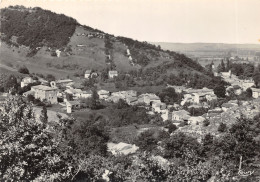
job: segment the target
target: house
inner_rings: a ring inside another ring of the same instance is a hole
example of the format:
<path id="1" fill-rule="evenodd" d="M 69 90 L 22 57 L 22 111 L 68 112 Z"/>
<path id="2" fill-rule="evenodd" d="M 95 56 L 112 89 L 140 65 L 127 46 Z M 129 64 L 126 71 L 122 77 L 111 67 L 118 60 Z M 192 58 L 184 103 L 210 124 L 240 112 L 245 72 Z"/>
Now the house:
<path id="1" fill-rule="evenodd" d="M 173 120 L 178 121 L 188 121 L 189 117 L 190 119 L 190 113 L 188 111 L 182 110 L 178 110 L 180 111 L 173 111 L 172 114 L 172 120 L 175 121 Z"/>
<path id="2" fill-rule="evenodd" d="M 229 109 L 235 106 L 234 104 L 230 103 L 225 103 L 221 105 L 222 110 L 225 112 Z"/>
<path id="3" fill-rule="evenodd" d="M 127 52 L 127 56 L 128 56 L 132 55 L 130 54 L 130 50 L 128 49 L 125 51 Z"/>
<path id="4" fill-rule="evenodd" d="M 115 95 L 112 95 L 110 96 L 106 99 L 104 100 L 111 102 L 118 103 L 119 100 L 123 98 L 120 97 Z"/>
<path id="5" fill-rule="evenodd" d="M 21 84 L 21 88 L 22 88 L 28 85 L 29 84 L 36 82 L 30 77 L 26 77 L 22 79 Z"/>
<path id="6" fill-rule="evenodd" d="M 57 99 L 57 95 L 58 91 L 56 88 L 54 88 L 47 86 L 42 85 L 38 85 L 36 86 L 32 86 L 30 90 L 35 92 L 34 96 L 36 99 L 40 99 L 41 101 L 46 100 L 46 101 L 52 103 L 50 104 L 54 104 L 58 103 Z"/>
<path id="7" fill-rule="evenodd" d="M 42 84 L 40 85 L 44 85 L 48 86 L 49 84 L 49 82 L 48 81 L 41 78 L 38 79 L 38 81 Z"/>
<path id="8" fill-rule="evenodd" d="M 169 120 L 171 115 L 170 114 L 168 109 L 163 110 L 161 112 L 161 116 L 163 120 L 164 121 Z"/>
<path id="9" fill-rule="evenodd" d="M 196 116 L 198 117 L 192 116 L 194 117 L 190 117 L 188 120 L 188 124 L 193 125 L 197 125 L 201 123 L 205 120 L 205 118 L 201 116 Z"/>
<path id="10" fill-rule="evenodd" d="M 152 108 L 154 112 L 160 113 L 165 110 L 167 109 L 167 107 L 165 103 L 157 102 L 153 102 L 152 104 Z"/>
<path id="11" fill-rule="evenodd" d="M 152 105 L 153 102 L 157 102 L 161 103 L 160 99 L 157 95 L 148 93 L 144 94 L 143 94 L 138 97 L 138 100 L 141 102 L 145 103 L 147 105 Z"/>
<path id="12" fill-rule="evenodd" d="M 232 73 L 231 75 L 231 70 L 227 71 L 229 72 L 220 72 L 221 76 L 224 77 L 231 77 Z"/>
<path id="13" fill-rule="evenodd" d="M 30 95 L 34 96 L 35 92 L 31 90 L 28 91 L 23 93 L 24 98 L 25 97 L 28 97 Z"/>
<path id="14" fill-rule="evenodd" d="M 252 97 L 255 98 L 259 98 L 260 96 L 260 89 L 258 88 L 251 88 L 252 90 Z"/>
<path id="15" fill-rule="evenodd" d="M 65 93 L 70 94 L 73 96 L 73 99 L 86 98 L 88 98 L 92 96 L 92 91 L 83 91 L 80 89 L 75 89 L 71 88 L 73 89 L 68 89 L 64 91 Z"/>
<path id="16" fill-rule="evenodd" d="M 54 51 L 56 52 L 57 57 L 60 57 L 61 51 L 59 50 Z"/>
<path id="17" fill-rule="evenodd" d="M 131 97 L 126 97 L 126 101 L 128 105 L 134 105 L 138 103 L 138 101 L 137 97 L 133 97 L 129 96 Z"/>
<path id="18" fill-rule="evenodd" d="M 118 76 L 118 72 L 116 71 L 109 71 L 108 76 L 109 74 L 109 78 L 113 78 Z"/>
<path id="19" fill-rule="evenodd" d="M 67 113 L 71 113 L 72 111 L 72 110 L 76 109 L 80 109 L 80 102 L 78 101 L 67 101 L 66 103 Z"/>
<path id="20" fill-rule="evenodd" d="M 97 92 L 99 96 L 99 99 L 107 99 L 109 97 L 110 93 L 109 91 L 104 90 L 100 90 Z"/>
<path id="21" fill-rule="evenodd" d="M 86 70 L 85 73 L 84 77 L 87 79 L 89 79 L 91 75 L 92 70 L 91 72 L 91 70 Z"/>

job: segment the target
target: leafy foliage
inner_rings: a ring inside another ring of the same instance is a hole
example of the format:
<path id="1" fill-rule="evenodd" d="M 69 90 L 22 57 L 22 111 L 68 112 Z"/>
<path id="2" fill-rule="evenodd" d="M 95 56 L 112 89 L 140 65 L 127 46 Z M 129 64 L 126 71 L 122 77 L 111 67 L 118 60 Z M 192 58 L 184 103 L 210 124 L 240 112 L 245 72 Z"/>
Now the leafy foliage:
<path id="1" fill-rule="evenodd" d="M 1 143 L 0 148 L 0 178 L 4 180 L 23 181 L 29 181 L 34 180 L 39 181 L 59 179 L 65 179 L 69 174 L 69 170 L 66 165 L 62 160 L 59 153 L 57 153 L 57 149 L 58 143 L 54 141 L 47 129 L 46 123 L 35 120 L 31 104 L 25 102 L 19 97 L 10 97 L 5 103 L 2 111 L 0 114 L 0 139 Z"/>
<path id="2" fill-rule="evenodd" d="M 16 42 L 20 45 L 24 45 L 31 48 L 31 50 L 36 50 L 37 47 L 46 46 L 54 48 L 60 48 L 66 45 L 74 32 L 75 28 L 78 23 L 73 19 L 66 16 L 62 14 L 59 15 L 50 11 L 44 10 L 40 8 L 36 8 L 30 9 L 20 6 L 18 7 L 13 7 L 5 8 L 1 10 L 1 16 L 5 20 L 1 20 L 1 33 L 4 33 L 5 37 L 4 38 L 5 41 L 11 43 L 10 38 L 14 36 L 18 37 Z"/>

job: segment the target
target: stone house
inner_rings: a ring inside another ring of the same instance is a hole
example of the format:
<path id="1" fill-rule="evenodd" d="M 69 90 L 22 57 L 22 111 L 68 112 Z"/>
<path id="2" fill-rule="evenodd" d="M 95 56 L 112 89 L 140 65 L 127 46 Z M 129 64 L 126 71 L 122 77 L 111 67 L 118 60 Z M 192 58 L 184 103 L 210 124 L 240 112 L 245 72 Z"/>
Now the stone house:
<path id="1" fill-rule="evenodd" d="M 40 99 L 41 101 L 46 100 L 46 101 L 52 103 L 50 104 L 54 104 L 58 103 L 57 99 L 57 95 L 58 91 L 56 88 L 53 88 L 48 86 L 40 85 L 36 85 L 38 86 L 33 86 L 31 87 L 31 91 L 34 91 L 34 96 L 36 99 Z"/>
<path id="2" fill-rule="evenodd" d="M 172 120 L 175 121 L 188 121 L 189 117 L 190 119 L 190 113 L 188 111 L 182 110 L 178 110 L 180 111 L 173 111 L 172 114 Z"/>

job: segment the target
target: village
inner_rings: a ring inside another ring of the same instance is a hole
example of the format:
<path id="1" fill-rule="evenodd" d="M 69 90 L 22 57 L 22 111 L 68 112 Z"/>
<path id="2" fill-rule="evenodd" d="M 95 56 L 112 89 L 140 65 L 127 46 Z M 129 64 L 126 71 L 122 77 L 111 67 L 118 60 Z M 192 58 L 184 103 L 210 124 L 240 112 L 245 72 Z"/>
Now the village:
<path id="1" fill-rule="evenodd" d="M 153 93 L 143 93 L 139 94 L 134 90 L 128 90 L 112 92 L 102 89 L 96 91 L 98 95 L 98 99 L 103 102 L 112 103 L 117 103 L 121 100 L 125 101 L 128 105 L 133 106 L 144 107 L 147 111 L 147 115 L 159 115 L 163 121 L 170 121 L 177 126 L 182 127 L 189 125 L 202 125 L 205 120 L 208 120 L 212 123 L 226 114 L 224 113 L 232 113 L 235 107 L 235 111 L 239 115 L 237 108 L 239 104 L 239 100 L 231 100 L 227 103 L 223 103 L 220 107 L 211 107 L 210 103 L 216 101 L 217 97 L 212 89 L 205 88 L 199 89 L 186 88 L 185 86 L 176 86 L 167 84 L 166 88 L 174 88 L 175 92 L 183 95 L 182 101 L 179 103 L 175 103 L 172 105 L 167 105 L 166 103 L 162 102 L 159 96 Z M 65 114 L 70 114 L 76 111 L 85 110 L 82 106 L 82 99 L 87 99 L 91 98 L 93 94 L 93 90 L 82 90 L 81 88 L 75 87 L 75 82 L 70 79 L 57 80 L 49 82 L 43 79 L 40 79 L 40 85 L 31 86 L 32 89 L 22 94 L 26 98 L 32 96 L 36 99 L 38 99 L 50 105 L 55 105 L 55 112 L 59 107 L 58 111 Z M 223 77 L 221 78 L 232 85 L 226 88 L 226 95 L 229 94 L 228 90 L 232 88 L 234 91 L 235 95 L 239 95 L 244 91 L 251 87 L 253 100 L 260 98 L 260 89 L 256 88 L 252 88 L 255 83 L 251 80 L 240 80 L 230 72 L 222 72 L 217 75 Z M 30 77 L 24 77 L 21 82 L 21 88 L 22 88 L 37 81 Z M 87 80 L 98 76 L 98 73 L 91 70 L 86 70 L 85 72 L 84 79 Z M 258 105 L 253 101 L 243 101 L 242 106 L 247 105 L 254 108 L 256 111 L 260 109 Z M 195 115 L 189 112 L 192 109 L 201 109 L 201 108 L 206 110 L 207 112 L 203 114 Z M 119 73 L 115 70 L 113 70 L 108 72 L 109 79 L 113 79 L 117 77 Z M 253 116 L 252 109 L 245 109 L 251 112 L 250 116 Z M 52 107 L 48 107 L 49 110 L 52 110 Z"/>

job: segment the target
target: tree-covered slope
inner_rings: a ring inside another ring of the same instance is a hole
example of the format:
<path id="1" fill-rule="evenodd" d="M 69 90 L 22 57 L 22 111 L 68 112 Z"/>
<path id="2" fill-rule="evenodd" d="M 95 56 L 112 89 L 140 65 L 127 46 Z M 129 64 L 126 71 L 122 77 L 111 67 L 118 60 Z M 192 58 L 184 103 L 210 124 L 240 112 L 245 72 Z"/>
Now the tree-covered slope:
<path id="1" fill-rule="evenodd" d="M 129 73 L 134 77 L 136 74 L 136 79 L 140 76 L 145 83 L 149 80 L 158 84 L 162 83 L 161 80 L 168 80 L 164 77 L 173 74 L 177 75 L 181 72 L 185 74 L 196 74 L 204 78 L 199 80 L 206 80 L 210 81 L 212 77 L 200 64 L 184 55 L 175 52 L 161 49 L 161 47 L 146 42 L 142 42 L 129 38 L 111 35 L 85 25 L 80 25 L 72 18 L 46 10 L 39 8 L 27 8 L 18 6 L 1 9 L 1 40 L 11 47 L 1 48 L 2 59 L 0 58 L 1 63 L 10 62 L 14 65 L 20 66 L 26 62 L 28 68 L 33 72 L 39 72 L 43 74 L 48 71 L 54 74 L 61 72 L 64 77 L 63 71 L 68 75 L 72 75 L 75 73 L 82 75 L 86 69 L 91 69 L 99 71 L 110 70 L 116 70 L 122 73 Z M 55 54 L 57 50 L 61 51 L 60 58 Z M 182 81 L 186 83 L 187 79 Z"/>
<path id="2" fill-rule="evenodd" d="M 24 45 L 33 49 L 43 46 L 54 47 L 61 47 L 66 45 L 69 41 L 75 30 L 77 24 L 78 24 L 76 20 L 61 14 L 57 14 L 50 11 L 44 10 L 40 8 L 34 8 L 30 9 L 18 6 L 6 8 L 1 10 L 1 38 L 5 41 L 10 43 L 12 42 L 17 45 Z M 15 41 L 13 38 L 14 35 L 17 39 Z"/>

